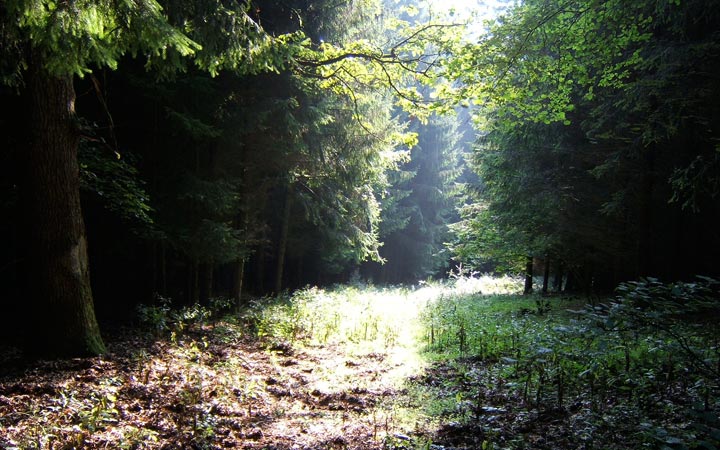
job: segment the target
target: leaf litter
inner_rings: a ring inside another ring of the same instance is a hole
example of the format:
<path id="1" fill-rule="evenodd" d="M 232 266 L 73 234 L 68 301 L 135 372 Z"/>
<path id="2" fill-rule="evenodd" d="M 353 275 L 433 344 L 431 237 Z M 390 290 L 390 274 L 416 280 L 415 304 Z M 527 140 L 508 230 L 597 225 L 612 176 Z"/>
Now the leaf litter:
<path id="1" fill-rule="evenodd" d="M 388 353 L 347 354 L 341 345 L 308 345 L 298 349 L 268 347 L 258 340 L 243 335 L 231 340 L 207 326 L 197 326 L 176 342 L 156 340 L 135 332 L 118 333 L 108 339 L 109 351 L 104 357 L 28 362 L 15 355 L 6 356 L 0 371 L 0 447 L 7 449 L 43 448 L 52 449 L 90 448 L 167 449 L 203 448 L 260 449 L 366 449 L 383 448 L 385 436 L 394 432 L 392 420 L 383 407 L 400 393 L 389 375 L 401 366 Z"/>

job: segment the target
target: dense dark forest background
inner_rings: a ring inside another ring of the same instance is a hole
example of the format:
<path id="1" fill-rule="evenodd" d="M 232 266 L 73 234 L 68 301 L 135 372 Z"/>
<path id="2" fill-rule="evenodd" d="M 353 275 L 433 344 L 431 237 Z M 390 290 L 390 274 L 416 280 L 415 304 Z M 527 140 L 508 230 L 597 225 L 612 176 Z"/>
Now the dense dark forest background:
<path id="1" fill-rule="evenodd" d="M 708 0 L 622 2 L 526 1 L 487 26 L 490 32 L 472 42 L 460 40 L 456 24 L 441 27 L 423 47 L 448 60 L 438 64 L 437 93 L 431 96 L 419 87 L 417 69 L 383 86 L 358 69 L 331 66 L 351 54 L 366 54 L 353 59 L 392 64 L 361 46 L 375 38 L 390 56 L 397 57 L 392 42 L 415 42 L 412 27 L 436 16 L 416 12 L 409 3 L 297 1 L 289 2 L 258 1 L 244 12 L 263 31 L 246 34 L 249 40 L 305 33 L 304 50 L 282 51 L 254 58 L 252 70 L 216 70 L 211 62 L 166 74 L 129 47 L 111 64 L 96 60 L 82 77 L 72 76 L 77 99 L 73 126 L 78 134 L 82 211 L 87 233 L 93 299 L 101 322 L 132 318 L 136 305 L 165 297 L 182 306 L 220 296 L 236 299 L 274 294 L 307 285 L 344 282 L 355 276 L 376 283 L 412 283 L 428 277 L 441 277 L 459 263 L 471 270 L 528 273 L 557 279 L 554 289 L 609 293 L 620 282 L 646 276 L 669 280 L 718 275 L 720 198 L 720 4 Z M 26 149 L 38 124 L 29 122 L 32 85 L 22 56 L 32 41 L 14 18 L 19 2 L 2 6 L 3 86 L 0 91 L 0 165 L 0 293 L 4 338 L 20 339 L 37 304 L 25 301 L 37 275 L 38 253 L 27 253 L 35 239 L 26 209 L 33 201 Z M 325 50 L 327 43 L 348 47 L 347 53 L 311 60 L 302 51 Z M 168 4 L 168 21 L 182 23 L 174 8 Z M 411 107 L 442 99 L 421 113 Z M 461 108 L 454 116 L 440 113 Z"/>
<path id="2" fill-rule="evenodd" d="M 460 135 L 450 120 L 434 116 L 427 131 L 399 111 L 384 88 L 357 79 L 357 73 L 332 85 L 332 78 L 316 71 L 324 62 L 305 61 L 301 54 L 294 70 L 283 69 L 271 56 L 257 63 L 265 68 L 219 72 L 183 66 L 180 71 L 149 70 L 147 61 L 128 54 L 113 62 L 120 70 L 90 64 L 91 74 L 74 78 L 75 104 L 82 210 L 87 236 L 93 299 L 100 322 L 133 319 L 137 304 L 169 299 L 176 305 L 205 304 L 213 297 L 242 298 L 268 295 L 311 284 L 328 284 L 345 281 L 366 261 L 393 260 L 389 267 L 405 265 L 397 255 L 380 255 L 381 237 L 413 227 L 411 238 L 419 241 L 400 244 L 416 254 L 408 270 L 389 273 L 380 265 L 371 277 L 383 282 L 413 281 L 418 277 L 442 275 L 449 262 L 449 254 L 440 262 L 430 261 L 441 248 L 449 214 L 454 214 L 452 184 L 462 170 Z M 37 304 L 24 301 L 34 283 L 36 256 L 25 251 L 33 239 L 23 207 L 36 201 L 24 186 L 27 179 L 25 146 L 35 131 L 29 124 L 31 87 L 22 74 L 8 72 L 8 84 L 2 91 L 3 167 L 1 217 L 3 241 L 0 273 L 6 337 L 22 341 L 26 324 L 15 319 L 32 316 Z M 387 17 L 378 3 L 299 2 L 292 3 L 258 2 L 243 11 L 245 20 L 262 27 L 262 36 L 288 36 L 299 31 L 322 50 L 326 42 L 340 46 L 380 37 L 388 44 L 398 40 L 386 26 Z M 2 35 L 9 49 L 15 36 L 9 32 Z M 412 185 L 414 179 L 423 183 L 423 193 Z M 4 20 L 9 20 L 11 7 L 2 9 Z M 198 3 L 196 15 L 209 14 Z M 420 144 L 411 150 L 417 132 Z M 393 213 L 390 201 L 400 202 Z M 392 215 L 399 223 L 390 225 Z M 349 96 L 338 92 L 351 89 Z"/>
<path id="3" fill-rule="evenodd" d="M 481 262 L 489 257 L 502 265 L 514 261 L 516 271 L 540 262 L 539 274 L 551 272 L 564 275 L 563 281 L 571 290 L 609 292 L 622 281 L 648 276 L 668 281 L 718 274 L 715 254 L 720 243 L 720 230 L 715 223 L 720 211 L 718 173 L 720 159 L 718 89 L 720 10 L 717 3 L 701 1 L 606 2 L 590 6 L 580 2 L 532 2 L 527 2 L 497 23 L 490 36 L 476 45 L 475 60 L 467 60 L 461 68 L 477 67 L 462 77 L 486 99 L 486 121 L 471 162 L 479 176 L 477 201 L 463 208 L 464 223 L 458 224 L 455 251 L 469 261 Z M 485 80 L 482 67 L 493 67 L 500 75 L 492 78 L 491 88 L 481 84 Z M 506 48 L 500 57 L 491 48 Z"/>

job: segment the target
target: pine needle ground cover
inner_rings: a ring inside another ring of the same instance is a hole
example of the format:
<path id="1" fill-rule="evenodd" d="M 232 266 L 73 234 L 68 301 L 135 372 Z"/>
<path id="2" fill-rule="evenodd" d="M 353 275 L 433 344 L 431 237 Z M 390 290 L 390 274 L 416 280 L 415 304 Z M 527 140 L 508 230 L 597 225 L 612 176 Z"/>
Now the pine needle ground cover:
<path id="1" fill-rule="evenodd" d="M 588 304 L 586 299 L 518 296 L 518 279 L 460 278 L 451 283 L 388 289 L 360 286 L 323 290 L 309 287 L 289 297 L 257 300 L 238 314 L 219 314 L 225 304 L 174 310 L 162 302 L 140 310 L 144 328 L 119 331 L 110 336 L 109 353 L 103 357 L 35 362 L 26 361 L 10 349 L 4 349 L 0 367 L 0 447 L 24 449 L 120 448 L 133 449 L 237 448 L 242 449 L 435 449 L 716 448 L 720 445 L 718 387 L 717 283 L 708 279 L 670 285 L 648 280 L 622 285 L 617 297 Z"/>

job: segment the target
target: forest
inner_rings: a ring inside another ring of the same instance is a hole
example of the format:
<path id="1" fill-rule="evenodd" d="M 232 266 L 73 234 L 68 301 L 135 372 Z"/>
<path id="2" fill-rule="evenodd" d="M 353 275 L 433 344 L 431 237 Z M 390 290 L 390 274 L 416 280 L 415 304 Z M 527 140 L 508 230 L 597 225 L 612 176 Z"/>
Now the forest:
<path id="1" fill-rule="evenodd" d="M 720 226 L 720 2 L 712 0 L 522 0 L 512 1 L 326 0 L 4 0 L 0 5 L 0 308 L 0 449 L 126 448 L 131 449 L 239 448 L 296 449 L 720 449 Z"/>

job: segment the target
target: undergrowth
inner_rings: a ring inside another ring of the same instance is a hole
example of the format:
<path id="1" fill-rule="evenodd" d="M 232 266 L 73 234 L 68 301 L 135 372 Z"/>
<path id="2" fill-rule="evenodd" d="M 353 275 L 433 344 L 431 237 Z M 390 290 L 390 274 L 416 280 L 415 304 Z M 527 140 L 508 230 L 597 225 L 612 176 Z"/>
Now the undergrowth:
<path id="1" fill-rule="evenodd" d="M 238 320 L 270 349 L 283 351 L 304 346 L 342 345 L 348 354 L 387 354 L 398 349 L 424 359 L 425 375 L 409 376 L 405 398 L 383 405 L 383 414 L 392 414 L 398 427 L 412 422 L 441 427 L 449 422 L 473 431 L 471 446 L 486 448 L 548 448 L 552 447 L 708 449 L 720 448 L 718 384 L 720 377 L 720 334 L 713 325 L 718 315 L 718 281 L 702 277 L 694 283 L 664 284 L 652 278 L 620 285 L 616 297 L 586 305 L 584 299 L 573 297 L 520 296 L 521 280 L 510 277 L 475 277 L 458 271 L 448 283 L 424 282 L 413 289 L 348 286 L 327 290 L 310 287 L 279 298 L 254 300 L 243 311 Z M 442 442 L 442 435 L 428 435 L 428 431 L 415 430 L 408 439 L 389 437 L 386 448 L 426 448 L 434 438 Z M 154 320 L 162 327 L 180 333 L 186 320 L 207 319 L 213 313 L 196 308 L 171 314 L 172 320 Z M 533 433 L 543 436 L 532 442 Z"/>
<path id="2" fill-rule="evenodd" d="M 265 340 L 270 346 L 310 344 L 344 344 L 353 346 L 359 351 L 383 351 L 405 342 L 407 325 L 414 317 L 414 310 L 421 304 L 413 300 L 412 291 L 406 288 L 383 289 L 372 287 L 346 286 L 328 290 L 311 287 L 300 290 L 291 295 L 272 299 L 261 299 L 251 302 L 241 314 L 241 320 L 260 338 Z"/>
<path id="3" fill-rule="evenodd" d="M 80 376 L 45 384 L 32 404 L 23 405 L 22 396 L 33 388 L 5 382 L 6 400 L 8 413 L 0 422 L 9 432 L 1 442 L 8 448 L 82 448 L 101 443 L 127 448 L 160 448 L 171 439 L 189 448 L 208 448 L 235 441 L 233 436 L 272 442 L 252 425 L 257 420 L 301 420 L 306 428 L 321 419 L 350 417 L 364 426 L 373 448 L 396 449 L 476 448 L 481 449 L 720 449 L 720 332 L 715 325 L 720 315 L 720 282 L 704 277 L 692 283 L 667 283 L 646 279 L 621 285 L 614 297 L 588 305 L 583 298 L 521 296 L 522 279 L 472 276 L 458 272 L 449 283 L 424 282 L 414 288 L 340 287 L 332 289 L 306 288 L 284 297 L 252 301 L 237 315 L 228 299 L 213 300 L 209 305 L 174 308 L 165 298 L 137 310 L 147 338 L 154 346 L 123 349 L 128 354 L 112 362 L 98 359 Z M 161 392 L 165 403 L 161 416 L 147 414 Z M 261 348 L 259 357 L 240 352 L 248 341 Z M 328 437 L 322 448 L 342 445 L 342 439 Z M 323 410 L 320 416 L 306 416 L 307 408 Z M 90 390 L 83 383 L 84 377 L 95 382 Z M 125 421 L 132 413 L 138 416 L 131 424 Z"/>
<path id="4" fill-rule="evenodd" d="M 423 375 L 412 377 L 406 388 L 409 396 L 394 403 L 399 413 L 428 424 L 458 423 L 472 430 L 472 445 L 484 448 L 625 448 L 720 449 L 718 382 L 720 378 L 720 334 L 712 324 L 718 317 L 718 282 L 703 277 L 694 283 L 663 284 L 653 278 L 620 285 L 616 297 L 588 305 L 583 298 L 571 297 L 519 296 L 520 280 L 509 278 L 473 277 L 459 272 L 450 283 L 422 283 L 416 290 L 346 287 L 329 290 L 306 288 L 289 297 L 251 304 L 243 318 L 268 345 L 342 344 L 358 349 L 385 351 L 400 344 L 419 354 L 430 364 Z M 425 448 L 433 438 L 419 431 L 407 440 L 391 438 L 387 448 Z M 544 435 L 531 443 L 532 433 Z M 545 419 L 555 424 L 548 428 Z"/>
<path id="5" fill-rule="evenodd" d="M 496 444 L 501 448 L 554 448 L 543 444 L 529 445 L 511 424 L 502 428 L 503 416 L 516 422 L 548 414 L 573 430 L 570 436 L 555 436 L 573 446 L 589 448 L 623 448 L 720 449 L 718 382 L 720 378 L 720 334 L 714 324 L 718 317 L 718 282 L 703 277 L 694 283 L 663 284 L 653 278 L 620 285 L 617 297 L 595 306 L 582 305 L 573 300 L 507 296 L 455 295 L 442 297 L 428 306 L 422 315 L 426 330 L 425 349 L 427 357 L 444 364 L 443 382 L 435 388 L 437 402 L 430 408 L 441 409 L 430 413 L 444 415 L 473 427 L 474 434 L 483 436 L 482 445 Z"/>

